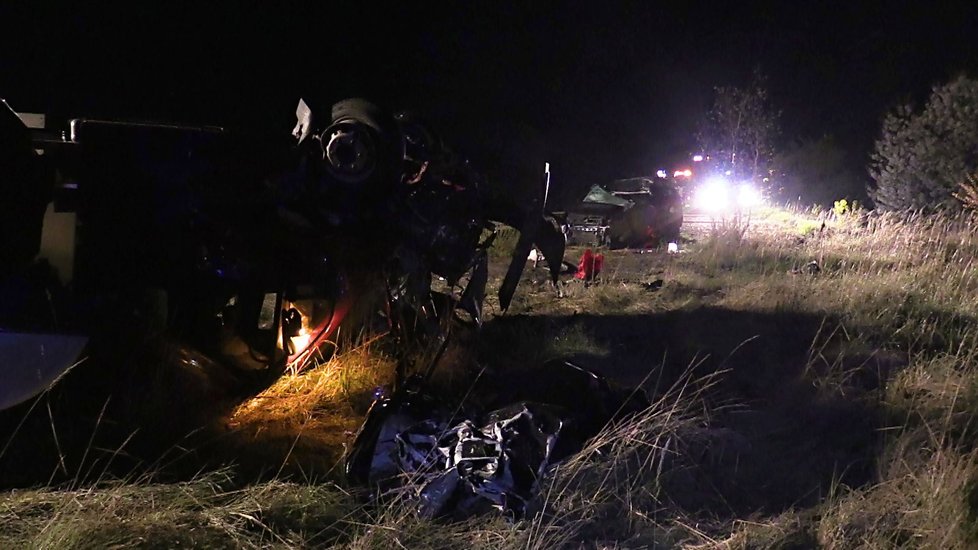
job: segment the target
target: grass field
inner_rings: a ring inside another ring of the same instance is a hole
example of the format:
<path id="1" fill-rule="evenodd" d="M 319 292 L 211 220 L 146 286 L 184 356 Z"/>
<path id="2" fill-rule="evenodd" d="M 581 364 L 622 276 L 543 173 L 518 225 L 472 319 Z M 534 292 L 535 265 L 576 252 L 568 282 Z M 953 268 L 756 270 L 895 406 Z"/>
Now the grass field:
<path id="1" fill-rule="evenodd" d="M 390 382 L 394 364 L 384 338 L 366 339 L 307 375 L 283 378 L 259 395 L 241 401 L 182 391 L 194 382 L 166 372 L 166 350 L 147 351 L 140 361 L 157 367 L 127 370 L 138 395 L 74 411 L 70 397 L 56 392 L 6 421 L 13 436 L 1 442 L 0 548 L 65 548 L 297 548 L 301 547 L 400 548 L 968 548 L 978 546 L 978 326 L 975 219 L 855 214 L 825 220 L 774 210 L 744 220 L 728 221 L 687 233 L 681 253 L 608 251 L 600 281 L 588 286 L 564 277 L 559 293 L 548 285 L 542 269 L 527 269 L 511 310 L 502 316 L 490 298 L 488 319 L 480 335 L 463 333 L 448 353 L 451 366 L 438 372 L 438 388 L 459 398 L 506 401 L 512 390 L 542 376 L 533 370 L 549 358 L 570 357 L 627 387 L 642 386 L 654 404 L 643 413 L 608 428 L 546 479 L 541 515 L 515 524 L 494 516 L 453 523 L 421 519 L 405 504 L 371 505 L 359 489 L 344 485 L 339 464 L 376 387 Z"/>

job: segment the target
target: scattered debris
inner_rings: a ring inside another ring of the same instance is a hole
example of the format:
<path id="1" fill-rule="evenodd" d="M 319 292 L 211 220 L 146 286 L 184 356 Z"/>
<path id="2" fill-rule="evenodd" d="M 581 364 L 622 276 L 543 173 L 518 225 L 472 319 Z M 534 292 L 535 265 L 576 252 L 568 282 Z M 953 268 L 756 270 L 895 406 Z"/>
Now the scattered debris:
<path id="1" fill-rule="evenodd" d="M 351 481 L 368 484 L 376 488 L 376 498 L 397 495 L 417 501 L 417 510 L 426 517 L 447 517 L 461 519 L 496 510 L 515 520 L 525 516 L 542 479 L 556 458 L 554 451 L 566 423 L 566 414 L 557 407 L 538 403 L 522 402 L 482 415 L 481 420 L 465 419 L 458 421 L 430 396 L 416 389 L 374 403 L 347 459 L 347 474 Z"/>
<path id="2" fill-rule="evenodd" d="M 525 400 L 482 414 L 453 414 L 424 389 L 424 380 L 416 378 L 389 397 L 375 401 L 347 457 L 346 472 L 351 482 L 373 486 L 377 499 L 394 496 L 410 499 L 424 517 L 460 520 L 493 511 L 501 512 L 510 519 L 516 520 L 533 515 L 541 482 L 556 463 L 579 450 L 587 439 L 595 435 L 614 417 L 630 414 L 648 406 L 648 401 L 641 392 L 622 396 L 614 392 L 601 375 L 567 361 L 555 361 L 541 367 L 541 371 L 559 377 L 549 390 L 556 404 Z"/>
<path id="3" fill-rule="evenodd" d="M 490 413 L 479 424 L 467 419 L 448 429 L 442 426 L 435 427 L 430 420 L 416 425 L 396 436 L 399 466 L 404 473 L 410 475 L 417 487 L 418 509 L 423 516 L 432 518 L 450 515 L 459 520 L 495 509 L 514 519 L 524 517 L 551 463 L 552 454 L 564 423 L 555 407 L 532 403 L 519 403 Z"/>
<path id="4" fill-rule="evenodd" d="M 579 262 L 577 271 L 574 277 L 587 283 L 595 280 L 600 273 L 603 267 L 604 258 L 603 254 L 595 254 L 590 248 L 585 250 Z"/>
<path id="5" fill-rule="evenodd" d="M 643 288 L 648 291 L 654 292 L 659 290 L 663 287 L 664 283 L 664 279 L 657 279 L 651 282 L 642 283 Z"/>

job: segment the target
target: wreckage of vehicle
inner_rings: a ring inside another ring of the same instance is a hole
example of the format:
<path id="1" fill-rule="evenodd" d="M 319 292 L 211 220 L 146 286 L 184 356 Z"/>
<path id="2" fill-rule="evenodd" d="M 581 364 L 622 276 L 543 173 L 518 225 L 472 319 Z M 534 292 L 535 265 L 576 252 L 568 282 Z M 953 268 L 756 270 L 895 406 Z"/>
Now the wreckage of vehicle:
<path id="1" fill-rule="evenodd" d="M 650 248 L 666 243 L 678 243 L 683 219 L 683 201 L 677 186 L 665 178 L 631 178 L 611 182 L 608 186 L 593 185 L 581 202 L 559 216 L 566 229 L 569 244 L 607 245 L 611 248 Z"/>
<path id="2" fill-rule="evenodd" d="M 504 309 L 509 305 L 528 251 L 534 244 L 555 260 L 552 271 L 555 280 L 563 252 L 563 237 L 543 215 L 540 201 L 521 209 L 491 191 L 484 178 L 409 114 L 395 116 L 366 101 L 350 98 L 319 112 L 300 100 L 293 132 L 77 118 L 61 129 L 29 128 L 7 104 L 0 105 L 0 219 L 0 364 L 3 371 L 0 410 L 14 407 L 45 391 L 91 350 L 151 337 L 164 338 L 179 346 L 188 368 L 220 368 L 234 372 L 245 390 L 310 365 L 329 347 L 341 323 L 377 301 L 402 351 L 398 378 L 433 367 L 446 339 L 447 320 L 458 315 L 480 324 L 487 277 L 487 254 L 497 221 L 519 228 L 521 237 L 498 299 Z M 450 296 L 431 291 L 432 274 L 444 278 L 454 291 Z"/>
<path id="3" fill-rule="evenodd" d="M 293 132 L 268 133 L 215 127 L 74 118 L 63 133 L 28 128 L 5 103 L 0 110 L 0 188 L 7 200 L 0 204 L 0 228 L 6 242 L 0 251 L 0 410 L 18 411 L 54 385 L 85 356 L 156 337 L 174 345 L 180 369 L 216 369 L 233 374 L 243 398 L 287 372 L 312 366 L 333 344 L 338 327 L 379 304 L 399 355 L 395 384 L 389 395 L 378 394 L 345 459 L 348 480 L 374 487 L 374 495 L 407 494 L 425 516 L 462 518 L 493 509 L 515 519 L 532 513 L 541 482 L 556 462 L 573 453 L 618 413 L 638 410 L 648 402 L 612 390 L 601 376 L 573 363 L 555 362 L 541 394 L 519 396 L 493 410 L 448 414 L 426 387 L 458 321 L 480 326 L 488 274 L 488 253 L 499 222 L 518 228 L 520 235 L 498 295 L 503 310 L 509 305 L 531 248 L 544 254 L 554 283 L 561 268 L 565 241 L 555 221 L 543 214 L 548 173 L 530 204 L 521 208 L 492 190 L 479 174 L 411 114 L 392 115 L 361 99 L 337 102 L 321 117 L 301 100 Z M 435 292 L 432 277 L 444 278 L 450 291 Z"/>

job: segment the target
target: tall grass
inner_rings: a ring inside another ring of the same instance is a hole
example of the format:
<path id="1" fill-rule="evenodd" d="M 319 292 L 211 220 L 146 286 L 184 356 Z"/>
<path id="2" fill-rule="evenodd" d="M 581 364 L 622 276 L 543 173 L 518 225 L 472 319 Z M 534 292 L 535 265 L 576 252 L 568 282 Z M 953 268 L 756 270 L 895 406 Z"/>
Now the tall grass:
<path id="1" fill-rule="evenodd" d="M 789 546 L 839 548 L 968 548 L 978 544 L 974 523 L 978 507 L 975 418 L 978 413 L 978 344 L 975 321 L 978 317 L 977 280 L 973 264 L 978 247 L 973 214 L 927 216 L 913 213 L 845 217 L 803 237 L 783 231 L 745 240 L 715 235 L 705 239 L 698 255 L 687 259 L 687 271 L 724 280 L 727 292 L 718 303 L 726 307 L 817 312 L 841 321 L 834 344 L 816 344 L 811 352 L 830 368 L 807 372 L 829 392 L 844 392 L 848 386 L 850 399 L 872 399 L 885 414 L 875 482 L 863 487 L 842 487 L 812 511 L 798 510 L 729 525 L 725 535 L 702 541 L 700 547 L 751 548 Z M 844 357 L 860 350 L 896 359 L 881 376 L 882 392 L 851 394 L 852 377 L 859 375 Z M 814 260 L 821 269 L 814 275 L 798 268 Z"/>
<path id="2" fill-rule="evenodd" d="M 296 548 L 342 540 L 348 527 L 343 518 L 357 508 L 356 500 L 333 485 L 314 485 L 274 481 L 236 489 L 222 472 L 214 472 L 188 482 L 165 484 L 139 482 L 119 483 L 74 490 L 23 490 L 5 496 L 0 507 L 0 546 L 7 548 L 53 548 L 62 549 L 143 547 L 148 548 L 199 547 L 216 548 Z"/>
<path id="3" fill-rule="evenodd" d="M 519 368 L 566 353 L 612 361 L 629 355 L 614 338 L 586 323 L 605 316 L 641 321 L 654 330 L 687 310 L 723 312 L 727 315 L 678 317 L 711 325 L 675 328 L 685 351 L 644 358 L 655 378 L 678 356 L 695 358 L 702 349 L 720 353 L 707 375 L 699 362 L 657 390 L 651 408 L 609 426 L 543 480 L 537 516 L 514 522 L 494 515 L 455 523 L 420 518 L 410 500 L 371 506 L 353 489 L 338 484 L 335 466 L 359 419 L 369 390 L 389 380 L 392 360 L 370 347 L 359 348 L 306 375 L 284 379 L 224 419 L 230 429 L 221 438 L 240 463 L 175 484 L 141 478 L 19 490 L 0 494 L 0 547 L 81 548 L 111 546 L 277 548 L 340 546 L 352 548 L 810 548 L 970 548 L 978 544 L 978 300 L 976 219 L 968 215 L 854 215 L 815 219 L 780 213 L 745 224 L 719 225 L 698 236 L 678 256 L 608 253 L 605 276 L 594 286 L 566 284 L 562 300 L 542 287 L 514 305 L 520 316 L 488 321 L 478 355 Z M 788 324 L 802 315 L 825 320 L 804 336 L 812 347 L 788 354 L 770 342 L 787 329 L 730 344 L 730 333 L 771 330 L 769 325 L 744 321 L 767 314 Z M 261 466 L 261 476 L 242 475 L 249 463 Z M 659 277 L 666 283 L 657 291 L 642 285 Z"/>

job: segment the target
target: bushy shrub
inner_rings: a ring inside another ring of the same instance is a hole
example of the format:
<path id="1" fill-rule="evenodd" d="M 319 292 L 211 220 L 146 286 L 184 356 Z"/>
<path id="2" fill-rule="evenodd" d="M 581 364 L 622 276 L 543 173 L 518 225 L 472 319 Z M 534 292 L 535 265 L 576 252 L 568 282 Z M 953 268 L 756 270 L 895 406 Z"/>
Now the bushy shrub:
<path id="1" fill-rule="evenodd" d="M 884 117 L 880 138 L 876 142 L 871 161 L 870 173 L 875 182 L 868 192 L 878 207 L 888 210 L 959 208 L 960 204 L 954 195 L 961 181 L 978 167 L 978 80 L 961 76 L 945 84 L 935 86 L 923 109 L 918 112 L 910 105 L 903 105 Z"/>

